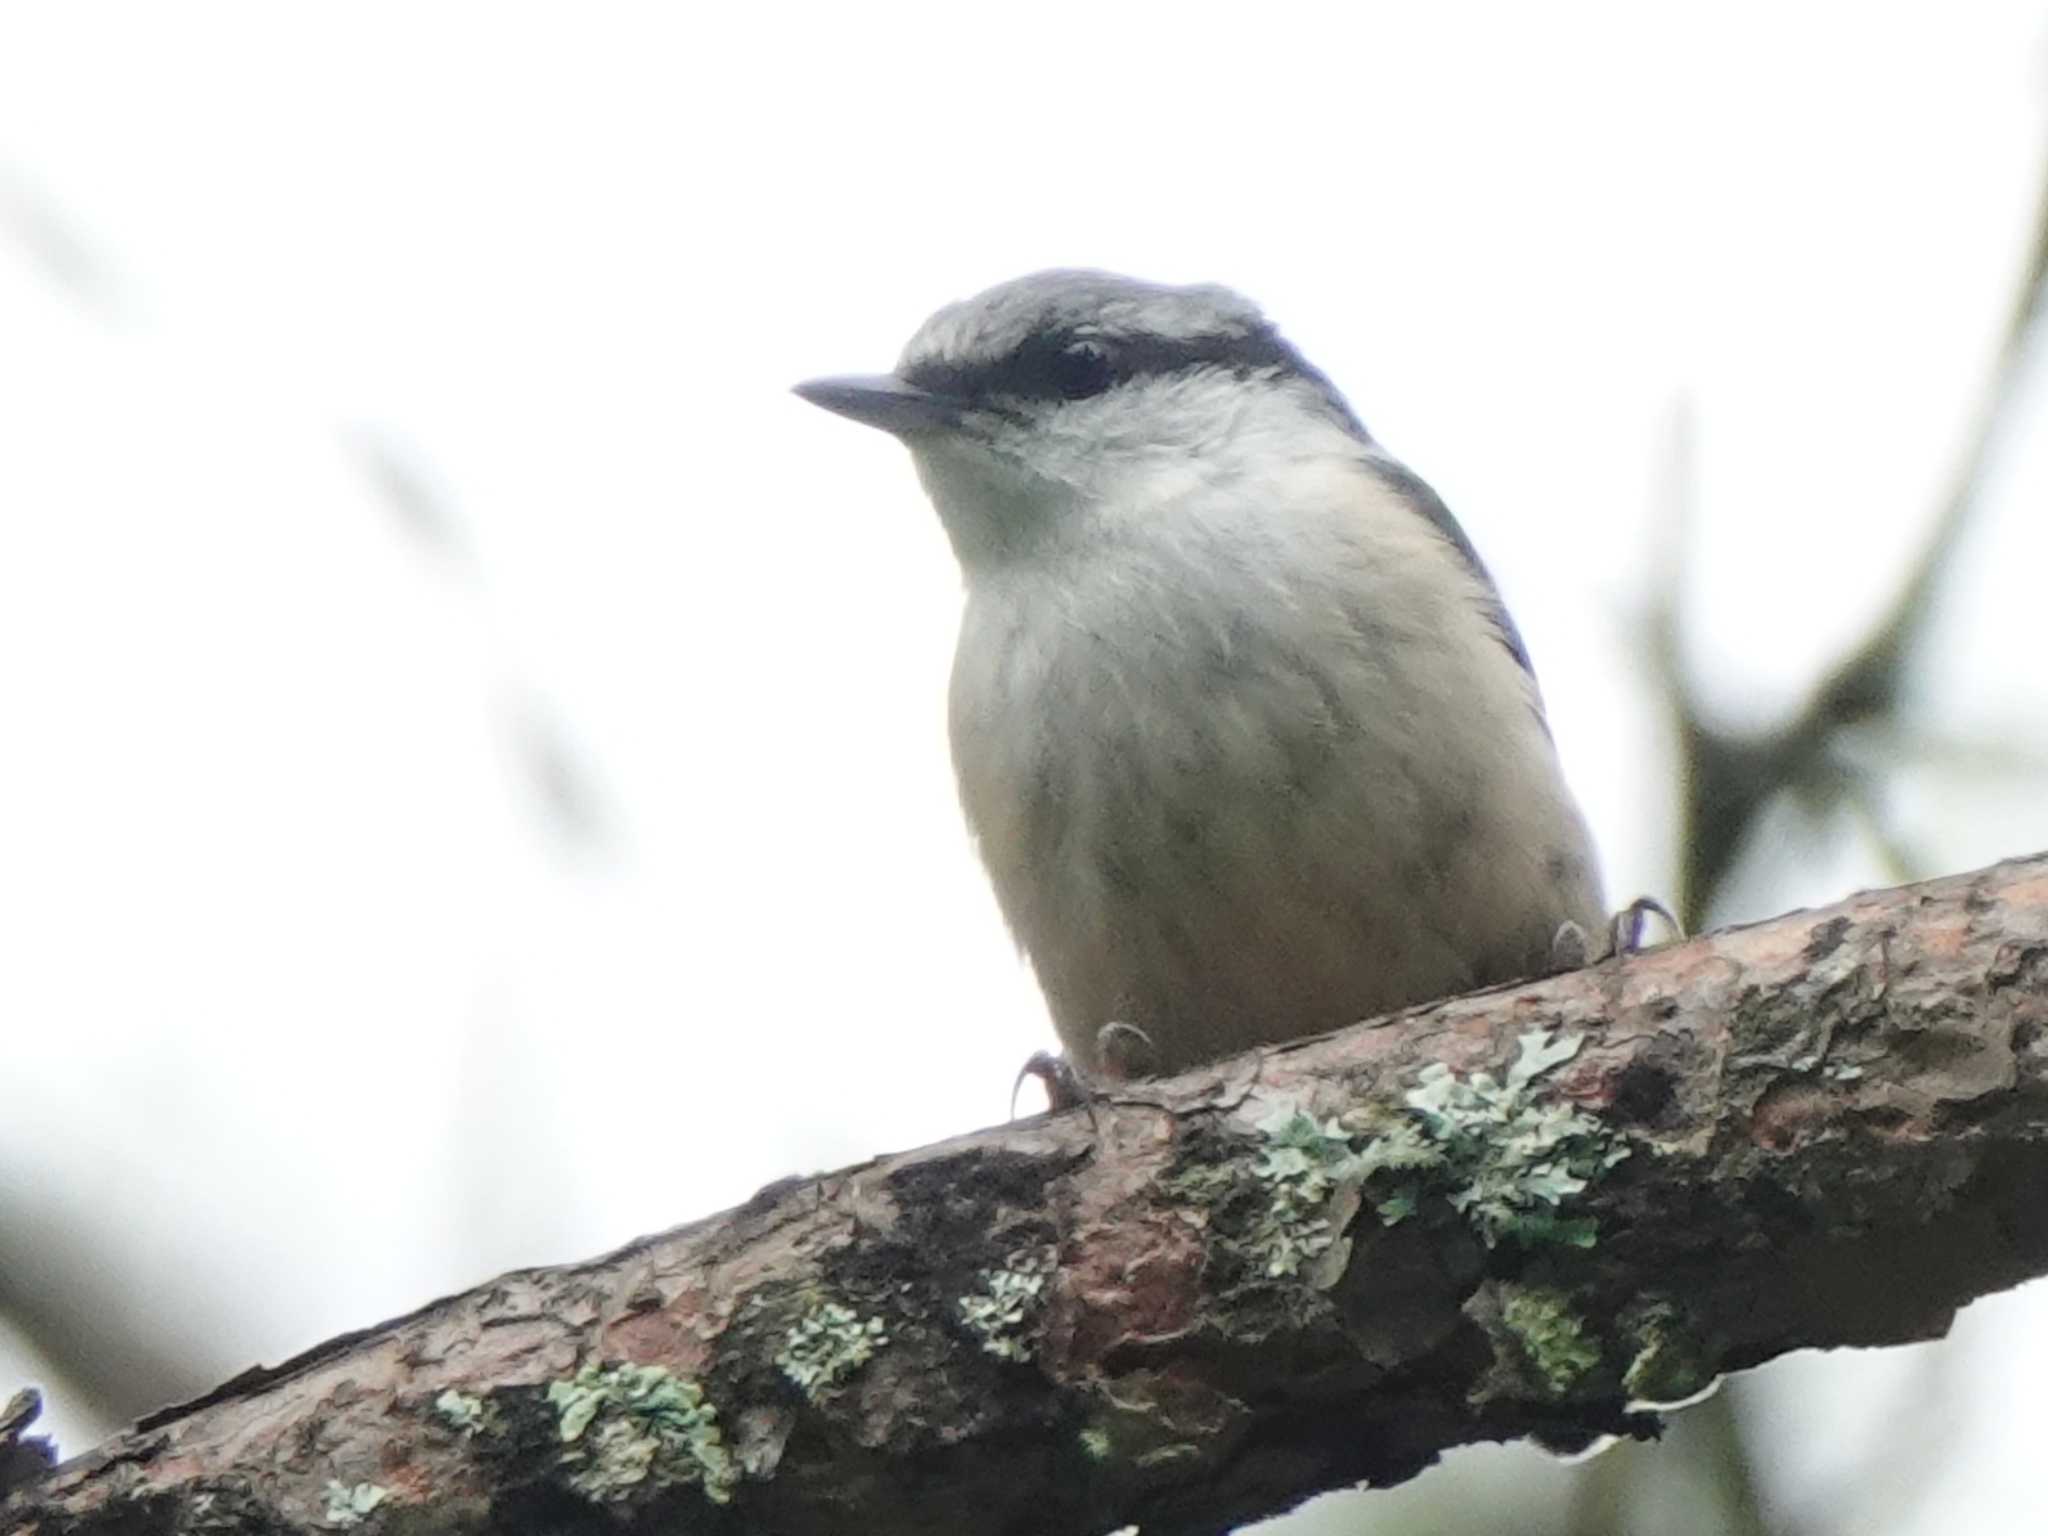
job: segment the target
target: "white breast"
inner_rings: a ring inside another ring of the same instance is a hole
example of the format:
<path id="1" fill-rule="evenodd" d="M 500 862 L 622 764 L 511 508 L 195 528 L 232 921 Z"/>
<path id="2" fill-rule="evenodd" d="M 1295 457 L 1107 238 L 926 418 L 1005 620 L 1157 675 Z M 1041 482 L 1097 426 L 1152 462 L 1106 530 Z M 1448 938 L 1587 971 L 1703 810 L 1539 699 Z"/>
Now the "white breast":
<path id="1" fill-rule="evenodd" d="M 951 692 L 952 740 L 962 802 L 1010 925 L 1034 966 L 1067 1049 L 1089 1066 L 1097 1027 L 1114 1019 L 1143 1027 L 1170 1068 L 1264 1041 L 1291 1037 L 1542 968 L 1559 923 L 1597 924 L 1602 906 L 1588 836 L 1561 778 L 1533 687 L 1490 620 L 1487 588 L 1442 537 L 1353 455 L 1298 462 L 1223 486 L 1180 485 L 1168 504 L 1125 508 L 1057 557 L 971 574 Z"/>

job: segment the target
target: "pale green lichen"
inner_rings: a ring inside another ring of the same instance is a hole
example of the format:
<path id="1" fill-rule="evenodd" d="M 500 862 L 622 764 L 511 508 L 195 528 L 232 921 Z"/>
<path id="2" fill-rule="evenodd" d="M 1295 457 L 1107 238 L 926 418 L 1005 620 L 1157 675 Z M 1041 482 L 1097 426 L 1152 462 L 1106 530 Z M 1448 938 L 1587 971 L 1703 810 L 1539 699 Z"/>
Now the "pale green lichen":
<path id="1" fill-rule="evenodd" d="M 1361 1184 L 1383 1223 L 1392 1225 L 1414 1214 L 1428 1195 L 1442 1196 L 1491 1247 L 1506 1239 L 1591 1246 L 1597 1235 L 1592 1217 L 1560 1214 L 1564 1203 L 1629 1154 L 1627 1143 L 1596 1118 L 1562 1102 L 1545 1101 L 1538 1080 L 1577 1054 L 1584 1036 L 1552 1037 L 1541 1029 L 1519 1036 L 1520 1049 L 1503 1080 L 1483 1071 L 1462 1078 L 1439 1062 L 1424 1068 L 1399 1117 L 1378 1116 L 1355 1125 L 1339 1118 L 1320 1122 L 1299 1108 L 1283 1107 L 1259 1126 L 1265 1142 L 1252 1170 L 1270 1188 L 1269 1202 L 1250 1240 L 1268 1276 L 1292 1275 L 1336 1239 L 1328 1214 L 1333 1195 L 1346 1183 Z"/>
<path id="2" fill-rule="evenodd" d="M 1252 1167 L 1255 1175 L 1269 1187 L 1269 1198 L 1251 1235 L 1250 1246 L 1269 1278 L 1298 1274 L 1303 1264 L 1329 1248 L 1335 1237 L 1325 1211 L 1339 1181 L 1351 1175 L 1353 1152 L 1348 1138 L 1334 1120 L 1323 1125 L 1301 1109 L 1289 1107 L 1277 1112 L 1259 1125 L 1265 1143 Z"/>
<path id="3" fill-rule="evenodd" d="M 821 1403 L 831 1391 L 889 1342 L 881 1317 L 862 1318 L 837 1302 L 820 1301 L 786 1332 L 784 1346 L 774 1359 L 783 1372 L 814 1403 Z"/>
<path id="4" fill-rule="evenodd" d="M 1259 1125 L 1264 1143 L 1251 1169 L 1270 1194 L 1249 1241 L 1269 1278 L 1299 1274 L 1303 1265 L 1329 1249 L 1338 1236 L 1328 1214 L 1333 1195 L 1345 1183 L 1357 1184 L 1385 1168 L 1425 1166 L 1426 1152 L 1412 1128 L 1404 1127 L 1355 1149 L 1352 1136 L 1338 1120 L 1319 1121 L 1297 1107 L 1282 1107 Z"/>
<path id="5" fill-rule="evenodd" d="M 957 1298 L 957 1306 L 964 1325 L 977 1337 L 984 1352 L 1003 1360 L 1022 1364 L 1031 1357 L 1027 1330 L 1043 1304 L 1047 1273 L 1051 1266 L 1050 1255 L 1025 1251 L 1010 1254 L 1004 1269 L 980 1271 L 981 1288 L 977 1293 Z"/>
<path id="6" fill-rule="evenodd" d="M 481 1397 L 449 1389 L 439 1394 L 433 1405 L 436 1415 L 448 1426 L 469 1438 L 494 1427 L 495 1416 L 489 1404 Z"/>
<path id="7" fill-rule="evenodd" d="M 1593 1217 L 1560 1215 L 1560 1206 L 1629 1154 L 1628 1144 L 1599 1120 L 1566 1103 L 1544 1100 L 1538 1080 L 1577 1054 L 1585 1037 L 1575 1035 L 1552 1039 L 1548 1031 L 1536 1029 L 1519 1037 L 1520 1051 L 1502 1081 L 1483 1071 L 1461 1078 L 1439 1062 L 1422 1069 L 1417 1087 L 1404 1096 L 1421 1144 L 1405 1136 L 1391 1158 L 1381 1155 L 1381 1166 L 1415 1171 L 1416 1179 L 1397 1181 L 1375 1201 L 1383 1220 L 1392 1223 L 1411 1213 L 1424 1193 L 1441 1193 L 1491 1247 L 1506 1237 L 1529 1243 L 1556 1242 L 1590 1247 L 1598 1235 Z"/>
<path id="8" fill-rule="evenodd" d="M 1108 1459 L 1113 1449 L 1113 1438 L 1106 1429 L 1097 1425 L 1086 1425 L 1077 1433 L 1082 1452 L 1092 1460 L 1100 1462 Z"/>
<path id="9" fill-rule="evenodd" d="M 678 1377 L 660 1366 L 623 1364 L 606 1368 L 590 1362 L 573 1377 L 551 1382 L 546 1399 L 556 1411 L 570 1488 L 597 1502 L 623 1499 L 640 1485 L 697 1484 L 713 1503 L 729 1500 L 740 1474 L 724 1444 L 716 1410 L 695 1381 Z"/>
<path id="10" fill-rule="evenodd" d="M 1589 1336 L 1565 1293 L 1550 1289 L 1516 1287 L 1503 1298 L 1500 1315 L 1504 1325 L 1511 1332 L 1536 1381 L 1553 1397 L 1564 1397 L 1601 1362 L 1599 1343 Z"/>
<path id="11" fill-rule="evenodd" d="M 369 1482 L 361 1482 L 351 1485 L 330 1479 L 325 1486 L 326 1501 L 322 1517 L 327 1525 L 338 1528 L 349 1528 L 358 1525 L 388 1497 L 389 1489 Z"/>

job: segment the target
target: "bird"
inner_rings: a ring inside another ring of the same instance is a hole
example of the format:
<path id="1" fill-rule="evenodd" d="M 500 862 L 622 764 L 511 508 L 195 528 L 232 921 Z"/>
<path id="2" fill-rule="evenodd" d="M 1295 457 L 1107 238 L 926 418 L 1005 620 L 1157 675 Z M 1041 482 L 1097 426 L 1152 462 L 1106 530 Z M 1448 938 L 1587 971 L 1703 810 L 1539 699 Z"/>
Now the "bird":
<path id="1" fill-rule="evenodd" d="M 1084 1083 L 1163 1073 L 1576 963 L 1607 920 L 1589 828 L 1565 781 L 1528 650 L 1472 541 L 1429 485 L 1379 444 L 1338 390 L 1250 300 L 1221 285 L 1170 286 L 1096 270 L 1060 269 L 1025 275 L 939 309 L 913 335 L 890 374 L 822 377 L 795 386 L 801 399 L 900 439 L 951 543 L 965 586 L 947 708 L 959 802 L 1005 920 L 1034 973 L 1070 1067 Z"/>

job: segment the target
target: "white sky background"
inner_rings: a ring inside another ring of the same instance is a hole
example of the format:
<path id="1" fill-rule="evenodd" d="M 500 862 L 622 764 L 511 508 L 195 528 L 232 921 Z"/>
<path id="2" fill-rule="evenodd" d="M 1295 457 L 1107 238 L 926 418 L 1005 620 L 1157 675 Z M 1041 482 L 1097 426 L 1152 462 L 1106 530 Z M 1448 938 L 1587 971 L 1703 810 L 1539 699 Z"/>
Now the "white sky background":
<path id="1" fill-rule="evenodd" d="M 846 7 L 121 5 L 0 8 L 0 1030 L 25 1041 L 0 1085 L 0 1182 L 108 1222 L 107 1259 L 228 1373 L 519 1264 L 569 1259 L 734 1202 L 768 1180 L 990 1123 L 1045 1025 L 957 823 L 942 727 L 957 578 L 901 449 L 790 397 L 800 377 L 883 366 L 938 303 L 1050 263 L 1229 282 L 1256 296 L 1466 522 L 1517 611 L 1617 894 L 1670 889 L 1673 786 L 1639 625 L 1657 563 L 1682 562 L 1699 680 L 1730 720 L 1764 723 L 1885 603 L 1949 469 L 2026 248 L 2048 128 L 2048 20 L 2033 6 Z M 1925 679 L 1944 732 L 2047 752 L 2038 619 L 2046 403 L 2032 402 L 2008 451 Z M 2017 1386 L 2048 1371 L 2048 1298 L 2010 1298 L 1964 1345 L 1970 1437 L 1914 1529 L 2016 1529 L 2044 1422 Z M 2048 846 L 2041 774 L 1911 778 L 1896 810 L 1939 869 Z M 1774 1490 L 1795 1508 L 1863 1442 L 1843 1403 L 1884 1403 L 1897 1355 L 1792 1367 L 1769 1449 Z M 1730 915 L 1757 916 L 1880 879 L 1851 842 L 1822 839 L 1755 860 Z M 555 736 L 594 788 L 594 839 L 551 832 L 521 744 Z M 364 441 L 412 466 L 453 520 L 440 544 L 408 529 L 364 467 Z M 1681 544 L 1669 523 L 1669 442 L 1681 401 L 1693 411 L 1696 527 Z M 59 1397 L 53 1422 L 73 1450 L 105 1428 Z M 0 1386 L 38 1367 L 0 1339 Z"/>

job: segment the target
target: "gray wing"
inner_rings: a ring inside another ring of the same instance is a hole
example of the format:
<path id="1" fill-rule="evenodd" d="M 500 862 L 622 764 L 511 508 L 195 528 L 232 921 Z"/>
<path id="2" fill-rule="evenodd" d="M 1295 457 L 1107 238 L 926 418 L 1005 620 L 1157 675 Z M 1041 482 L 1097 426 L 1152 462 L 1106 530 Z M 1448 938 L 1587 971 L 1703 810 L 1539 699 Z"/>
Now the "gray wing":
<path id="1" fill-rule="evenodd" d="M 1467 564 L 1488 595 L 1488 615 L 1508 651 L 1534 683 L 1535 674 L 1526 646 L 1475 546 L 1440 497 L 1424 480 L 1398 461 L 1377 450 L 1365 459 L 1369 471 L 1433 526 Z"/>

